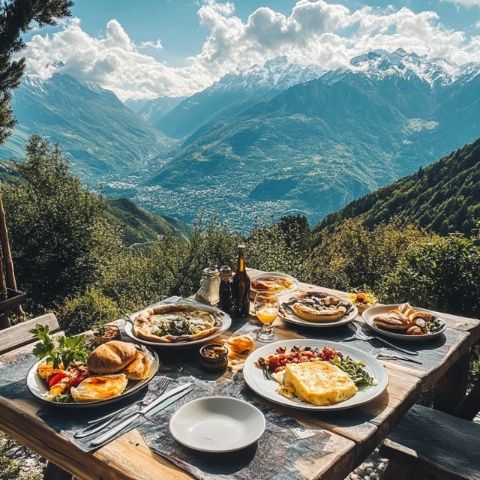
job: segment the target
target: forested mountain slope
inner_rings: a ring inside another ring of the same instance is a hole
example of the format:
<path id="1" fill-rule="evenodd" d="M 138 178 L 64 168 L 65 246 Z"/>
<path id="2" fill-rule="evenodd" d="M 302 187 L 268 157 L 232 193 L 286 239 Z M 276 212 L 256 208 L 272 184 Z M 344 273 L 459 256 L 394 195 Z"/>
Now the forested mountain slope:
<path id="1" fill-rule="evenodd" d="M 480 139 L 448 155 L 439 161 L 372 193 L 352 202 L 338 212 L 327 216 L 315 229 L 317 233 L 326 228 L 331 229 L 347 218 L 363 217 L 367 226 L 373 226 L 385 221 L 396 215 L 402 215 L 410 221 L 417 222 L 423 227 L 441 234 L 458 231 L 470 235 L 480 217 Z"/>

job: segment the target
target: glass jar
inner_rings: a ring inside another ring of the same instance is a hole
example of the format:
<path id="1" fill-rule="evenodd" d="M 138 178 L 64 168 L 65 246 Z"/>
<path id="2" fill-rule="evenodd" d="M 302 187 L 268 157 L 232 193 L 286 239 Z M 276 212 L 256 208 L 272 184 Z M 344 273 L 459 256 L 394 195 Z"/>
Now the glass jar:
<path id="1" fill-rule="evenodd" d="M 217 305 L 219 302 L 219 291 L 221 279 L 220 278 L 219 272 L 216 266 L 212 266 L 204 269 L 202 273 L 202 276 L 199 289 L 195 295 L 195 299 L 200 302 L 213 306 Z"/>

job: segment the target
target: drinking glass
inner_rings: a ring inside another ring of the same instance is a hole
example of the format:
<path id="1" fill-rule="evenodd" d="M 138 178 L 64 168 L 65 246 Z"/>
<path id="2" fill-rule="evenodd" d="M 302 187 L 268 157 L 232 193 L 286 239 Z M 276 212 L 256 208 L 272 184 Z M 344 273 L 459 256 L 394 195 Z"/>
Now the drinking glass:
<path id="1" fill-rule="evenodd" d="M 262 326 L 257 335 L 257 340 L 264 343 L 275 341 L 277 338 L 273 330 L 272 324 L 277 317 L 279 309 L 279 304 L 278 297 L 275 295 L 263 293 L 258 293 L 255 298 L 254 305 L 255 312 L 257 319 L 261 322 Z"/>

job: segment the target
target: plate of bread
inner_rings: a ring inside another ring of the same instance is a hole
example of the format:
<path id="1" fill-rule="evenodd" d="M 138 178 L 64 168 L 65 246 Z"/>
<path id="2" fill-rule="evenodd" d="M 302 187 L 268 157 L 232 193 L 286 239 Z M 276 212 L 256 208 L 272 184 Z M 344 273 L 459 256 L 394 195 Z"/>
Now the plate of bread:
<path id="1" fill-rule="evenodd" d="M 432 312 L 418 307 L 413 307 L 408 303 L 401 304 L 381 305 L 372 307 L 363 312 L 362 316 L 369 327 L 376 332 L 384 336 L 399 340 L 412 341 L 423 341 L 432 339 L 442 335 L 446 328 L 445 321 Z"/>
<path id="2" fill-rule="evenodd" d="M 276 272 L 265 272 L 252 277 L 251 282 L 250 296 L 253 300 L 257 293 L 268 293 L 278 295 L 282 295 L 296 291 L 299 287 L 298 281 L 293 277 L 287 274 Z"/>
<path id="3" fill-rule="evenodd" d="M 388 384 L 388 375 L 382 364 L 372 356 L 351 346 L 322 340 L 304 339 L 296 339 L 276 342 L 264 346 L 254 351 L 248 356 L 243 369 L 244 378 L 249 387 L 259 395 L 273 402 L 287 406 L 310 411 L 329 411 L 350 409 L 371 401 L 383 393 Z"/>
<path id="4" fill-rule="evenodd" d="M 71 361 L 66 366 L 64 362 L 57 364 L 49 358 L 42 358 L 32 366 L 27 375 L 27 387 L 33 395 L 42 401 L 54 405 L 64 407 L 87 407 L 104 405 L 128 397 L 147 385 L 154 378 L 159 366 L 159 361 L 156 353 L 143 346 L 117 340 L 113 340 L 98 346 L 86 354 L 86 361 Z"/>
<path id="5" fill-rule="evenodd" d="M 212 339 L 219 335 L 230 327 L 231 323 L 230 317 L 219 309 L 195 303 L 169 303 L 147 308 L 131 316 L 131 320 L 125 325 L 125 333 L 134 340 L 147 345 L 157 347 L 161 346 L 172 347 L 198 344 Z"/>
<path id="6" fill-rule="evenodd" d="M 350 322 L 354 320 L 358 314 L 358 308 L 351 302 L 326 292 L 310 290 L 311 291 L 304 291 L 296 292 L 284 297 L 279 310 L 279 314 L 281 318 L 290 323 L 303 326 L 323 328 L 342 325 Z"/>

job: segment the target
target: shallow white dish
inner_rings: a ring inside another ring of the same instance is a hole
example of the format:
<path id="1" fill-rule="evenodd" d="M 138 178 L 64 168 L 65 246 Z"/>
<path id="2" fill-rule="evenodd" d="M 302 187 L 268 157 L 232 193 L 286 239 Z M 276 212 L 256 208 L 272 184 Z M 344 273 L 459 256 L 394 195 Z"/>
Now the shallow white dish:
<path id="1" fill-rule="evenodd" d="M 439 317 L 436 317 L 443 323 L 443 327 L 438 332 L 419 335 L 408 335 L 404 333 L 399 333 L 377 327 L 373 322 L 373 320 L 377 315 L 386 313 L 391 310 L 399 307 L 399 304 L 388 305 L 374 306 L 369 308 L 362 313 L 362 316 L 365 322 L 372 330 L 381 335 L 397 340 L 419 342 L 431 340 L 443 334 L 446 328 L 445 322 Z M 428 310 L 416 307 L 412 307 L 416 310 L 431 313 L 433 313 Z"/>
<path id="2" fill-rule="evenodd" d="M 149 349 L 147 349 L 153 360 L 147 379 L 136 381 L 129 381 L 126 390 L 119 396 L 111 399 L 89 402 L 69 402 L 65 403 L 55 402 L 46 399 L 45 396 L 49 389 L 45 381 L 39 376 L 37 372 L 39 364 L 44 360 L 37 361 L 30 369 L 27 375 L 26 381 L 28 390 L 39 400 L 49 405 L 64 408 L 85 408 L 102 406 L 122 400 L 134 394 L 147 385 L 154 377 L 159 367 L 159 360 L 157 354 Z"/>
<path id="3" fill-rule="evenodd" d="M 314 322 L 302 319 L 292 313 L 287 315 L 283 314 L 282 309 L 283 308 L 281 305 L 279 312 L 279 317 L 289 323 L 297 325 L 310 327 L 315 328 L 329 328 L 344 325 L 353 321 L 357 317 L 358 313 L 358 308 L 354 304 L 350 304 L 352 305 L 351 309 L 345 316 L 340 319 L 336 321 L 324 322 Z M 293 299 L 294 294 L 282 298 L 282 303 L 288 302 L 288 301 Z"/>
<path id="4" fill-rule="evenodd" d="M 278 292 L 272 292 L 279 297 L 296 291 L 299 287 L 299 283 L 297 279 L 290 275 L 278 272 L 265 272 L 252 276 L 251 281 L 258 280 L 264 277 L 271 276 L 275 276 L 290 279 L 293 283 L 292 288 Z M 262 292 L 264 291 L 260 291 L 255 290 L 252 285 L 250 292 L 250 296 L 253 301 L 257 293 L 269 293 L 268 291 Z"/>
<path id="5" fill-rule="evenodd" d="M 243 370 L 244 377 L 249 387 L 259 395 L 276 403 L 295 408 L 312 411 L 332 411 L 353 408 L 371 401 L 383 393 L 388 384 L 388 375 L 382 364 L 371 355 L 349 345 L 324 340 L 304 339 L 296 339 L 276 342 L 264 346 L 254 351 L 247 357 Z M 364 361 L 366 371 L 376 380 L 377 384 L 367 388 L 359 390 L 352 398 L 337 404 L 325 406 L 318 406 L 307 403 L 295 397 L 291 399 L 285 397 L 277 392 L 278 383 L 271 379 L 266 378 L 263 371 L 255 365 L 258 359 L 275 353 L 277 347 L 285 347 L 289 349 L 294 346 L 318 348 L 322 349 L 325 345 L 331 347 L 356 361 Z"/>
<path id="6" fill-rule="evenodd" d="M 141 311 L 131 315 L 130 317 L 131 321 L 127 321 L 124 328 L 124 331 L 126 335 L 136 342 L 155 348 L 169 348 L 182 347 L 206 343 L 207 342 L 220 335 L 231 327 L 231 317 L 217 308 L 204 305 L 198 304 L 198 308 L 207 312 L 216 313 L 219 317 L 221 324 L 219 330 L 209 336 L 193 341 L 185 341 L 173 343 L 169 343 L 153 342 L 139 338 L 135 334 L 133 330 L 133 320 Z M 183 305 L 180 301 L 177 305 Z M 185 304 L 191 305 L 189 302 Z M 160 306 L 161 304 L 155 305 Z"/>
<path id="7" fill-rule="evenodd" d="M 169 426 L 172 436 L 180 443 L 187 447 L 201 452 L 218 453 L 230 452 L 242 449 L 256 442 L 262 435 L 266 427 L 265 417 L 259 409 L 242 400 L 231 397 L 218 396 L 196 399 L 182 406 L 171 418 Z"/>

